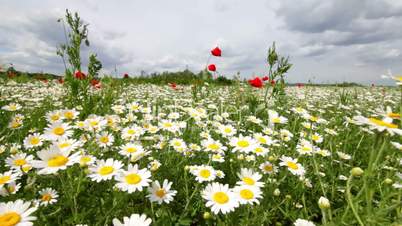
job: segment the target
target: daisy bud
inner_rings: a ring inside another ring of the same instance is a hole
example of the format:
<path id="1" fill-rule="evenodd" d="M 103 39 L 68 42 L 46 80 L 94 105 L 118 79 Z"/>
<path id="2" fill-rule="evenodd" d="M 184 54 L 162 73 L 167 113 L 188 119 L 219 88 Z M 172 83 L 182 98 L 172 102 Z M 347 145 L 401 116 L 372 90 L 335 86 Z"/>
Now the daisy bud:
<path id="1" fill-rule="evenodd" d="M 389 178 L 386 178 L 384 181 L 384 183 L 388 185 L 393 183 L 393 180 Z"/>
<path id="2" fill-rule="evenodd" d="M 318 204 L 321 209 L 326 209 L 330 208 L 330 203 L 328 199 L 322 196 L 321 196 L 318 201 Z"/>
<path id="3" fill-rule="evenodd" d="M 276 160 L 277 159 L 273 156 L 269 156 L 268 160 L 272 162 Z"/>
<path id="4" fill-rule="evenodd" d="M 280 191 L 278 188 L 276 188 L 273 193 L 275 197 L 276 196 L 279 196 L 281 192 Z"/>
<path id="5" fill-rule="evenodd" d="M 207 220 L 211 218 L 211 214 L 208 212 L 204 212 L 203 217 L 206 221 Z"/>
<path id="6" fill-rule="evenodd" d="M 290 195 L 286 195 L 285 198 L 288 199 L 292 199 L 292 196 Z"/>
<path id="7" fill-rule="evenodd" d="M 360 176 L 365 172 L 359 167 L 354 167 L 351 171 L 352 176 Z"/>

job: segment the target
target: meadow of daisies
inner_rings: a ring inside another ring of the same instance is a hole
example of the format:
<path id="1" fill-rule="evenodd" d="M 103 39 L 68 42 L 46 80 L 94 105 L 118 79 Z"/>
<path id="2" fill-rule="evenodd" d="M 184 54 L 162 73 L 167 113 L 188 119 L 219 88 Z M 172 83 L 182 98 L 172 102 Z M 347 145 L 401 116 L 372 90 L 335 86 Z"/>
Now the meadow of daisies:
<path id="1" fill-rule="evenodd" d="M 270 48 L 267 60 L 270 66 L 268 76 L 243 82 L 238 80 L 228 87 L 202 81 L 192 85 L 159 85 L 133 83 L 130 79 L 96 78 L 101 65 L 94 54 L 89 57 L 88 73 L 81 73 L 80 44 L 85 41 L 87 32 L 79 17 L 67 13 L 66 20 L 72 31 L 68 36 L 72 42 L 60 47 L 58 53 L 68 65 L 63 79 L 17 81 L 15 77 L 1 77 L 0 83 L 0 226 L 109 225 L 119 226 L 158 225 L 288 225 L 302 226 L 323 225 L 401 225 L 402 221 L 402 138 L 401 120 L 402 102 L 401 77 L 392 76 L 399 86 L 389 87 L 326 87 L 304 86 L 286 87 L 283 76 L 288 68 L 287 59 L 278 57 L 274 48 Z M 213 57 L 220 57 L 220 48 L 211 50 Z"/>

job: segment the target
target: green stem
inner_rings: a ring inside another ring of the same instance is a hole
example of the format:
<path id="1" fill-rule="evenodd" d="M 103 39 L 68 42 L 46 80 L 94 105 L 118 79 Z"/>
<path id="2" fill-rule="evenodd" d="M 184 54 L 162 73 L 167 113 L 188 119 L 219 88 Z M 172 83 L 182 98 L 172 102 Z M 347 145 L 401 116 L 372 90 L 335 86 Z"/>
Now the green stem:
<path id="1" fill-rule="evenodd" d="M 348 204 L 352 210 L 352 211 L 360 226 L 364 226 L 364 225 L 358 214 L 358 213 L 355 208 L 353 201 L 352 196 L 350 192 L 351 187 L 350 186 L 353 177 L 354 176 L 350 175 L 347 181 L 346 188 L 346 192 L 347 200 Z"/>

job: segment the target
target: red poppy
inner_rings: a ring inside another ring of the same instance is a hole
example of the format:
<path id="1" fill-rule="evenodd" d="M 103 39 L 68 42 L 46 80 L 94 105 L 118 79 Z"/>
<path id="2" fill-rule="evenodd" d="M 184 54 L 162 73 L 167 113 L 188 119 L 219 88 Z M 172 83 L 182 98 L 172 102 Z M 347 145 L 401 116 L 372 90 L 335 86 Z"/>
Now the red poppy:
<path id="1" fill-rule="evenodd" d="M 100 81 L 96 79 L 92 79 L 90 82 L 91 85 L 95 88 L 101 88 L 101 82 Z"/>
<path id="2" fill-rule="evenodd" d="M 169 85 L 172 89 L 176 89 L 177 87 L 176 83 L 169 83 Z"/>
<path id="3" fill-rule="evenodd" d="M 75 78 L 80 79 L 78 80 L 82 80 L 86 78 L 86 76 L 83 72 L 79 71 L 78 70 L 75 74 Z"/>
<path id="4" fill-rule="evenodd" d="M 374 83 L 372 83 L 371 86 L 374 87 L 375 87 Z"/>
<path id="5" fill-rule="evenodd" d="M 265 76 L 261 79 L 264 81 L 268 81 L 269 79 L 269 77 L 267 76 Z"/>
<path id="6" fill-rule="evenodd" d="M 125 80 L 126 79 L 130 77 L 129 76 L 126 72 L 124 75 Z"/>
<path id="7" fill-rule="evenodd" d="M 214 64 L 210 64 L 209 66 L 208 64 L 208 70 L 210 71 L 214 71 L 212 72 L 216 71 L 216 66 Z"/>
<path id="8" fill-rule="evenodd" d="M 258 77 L 255 78 L 251 80 L 248 80 L 248 83 L 252 86 L 258 88 L 262 88 L 263 86 L 263 81 Z"/>
<path id="9" fill-rule="evenodd" d="M 275 86 L 276 83 L 275 80 L 271 80 L 271 85 L 274 86 Z"/>
<path id="10" fill-rule="evenodd" d="M 59 78 L 58 81 L 59 84 L 63 84 L 64 83 L 64 79 L 63 78 Z"/>
<path id="11" fill-rule="evenodd" d="M 212 51 L 211 49 L 211 54 L 214 56 L 221 57 L 221 49 L 218 47 L 214 48 Z"/>
<path id="12" fill-rule="evenodd" d="M 297 87 L 300 88 L 301 88 L 305 85 L 301 83 L 297 83 Z"/>

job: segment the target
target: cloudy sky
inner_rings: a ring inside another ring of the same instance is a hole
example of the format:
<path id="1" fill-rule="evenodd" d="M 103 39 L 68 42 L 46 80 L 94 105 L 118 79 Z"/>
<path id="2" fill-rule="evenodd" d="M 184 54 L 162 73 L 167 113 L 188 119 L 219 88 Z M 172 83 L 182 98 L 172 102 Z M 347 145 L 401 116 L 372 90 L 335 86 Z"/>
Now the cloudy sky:
<path id="1" fill-rule="evenodd" d="M 266 52 L 272 42 L 276 40 L 279 53 L 290 56 L 290 60 L 294 65 L 288 76 L 289 82 L 305 82 L 309 80 L 316 82 L 340 82 L 345 81 L 382 84 L 390 83 L 379 77 L 389 69 L 394 73 L 402 73 L 402 1 L 398 0 L 255 0 L 251 1 L 237 0 L 154 0 L 150 1 L 130 0 L 109 1 L 105 0 L 0 0 L 0 65 L 6 65 L 12 62 L 19 70 L 52 72 L 60 74 L 64 71 L 62 61 L 56 54 L 57 45 L 65 42 L 63 27 L 56 19 L 63 17 L 66 8 L 78 12 L 89 25 L 89 38 L 92 46 L 84 49 L 84 55 L 90 52 L 97 53 L 104 66 L 104 73 L 114 73 L 116 67 L 118 75 L 125 73 L 136 74 L 143 70 L 148 73 L 155 72 L 184 70 L 187 66 L 190 70 L 198 72 L 205 66 L 210 50 L 217 45 L 223 50 L 222 57 L 211 59 L 221 73 L 230 77 L 239 70 L 243 78 L 267 73 Z"/>

